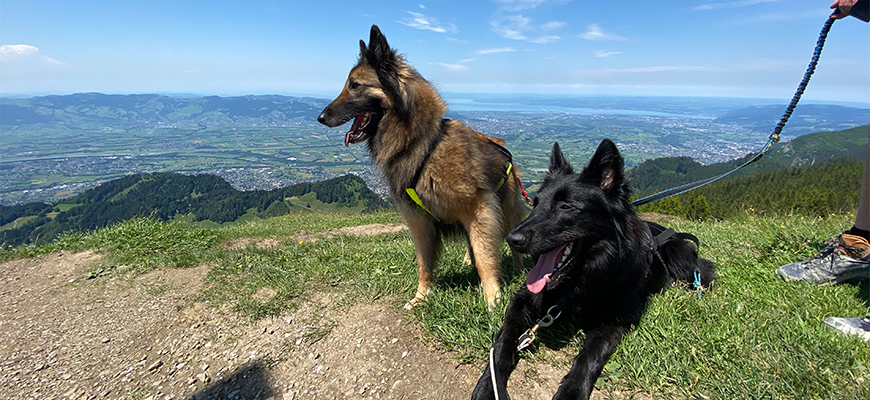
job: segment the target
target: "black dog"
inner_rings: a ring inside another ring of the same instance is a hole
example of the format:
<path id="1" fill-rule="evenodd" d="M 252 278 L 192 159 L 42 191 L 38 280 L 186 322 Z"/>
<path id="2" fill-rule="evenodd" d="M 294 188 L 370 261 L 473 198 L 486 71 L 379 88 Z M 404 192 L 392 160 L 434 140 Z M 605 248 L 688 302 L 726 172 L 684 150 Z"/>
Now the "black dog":
<path id="1" fill-rule="evenodd" d="M 580 327 L 586 334 L 584 343 L 553 399 L 587 399 L 604 366 L 626 333 L 638 324 L 651 295 L 661 291 L 677 280 L 696 282 L 699 274 L 701 284 L 707 286 L 715 279 L 712 262 L 698 257 L 696 246 L 685 239 L 697 240 L 694 236 L 674 231 L 640 219 L 629 203 L 629 189 L 624 179 L 623 160 L 613 142 L 604 139 L 582 172 L 575 174 L 556 143 L 553 148 L 547 176 L 535 199 L 533 213 L 507 236 L 507 240 L 514 249 L 537 258 L 536 264 L 528 275 L 525 286 L 514 295 L 507 310 L 504 323 L 497 335 L 490 357 L 490 363 L 479 380 L 471 398 L 480 400 L 509 399 L 505 384 L 518 362 L 518 345 L 528 346 L 530 329 L 540 317 L 545 321 L 559 312 L 580 316 Z"/>

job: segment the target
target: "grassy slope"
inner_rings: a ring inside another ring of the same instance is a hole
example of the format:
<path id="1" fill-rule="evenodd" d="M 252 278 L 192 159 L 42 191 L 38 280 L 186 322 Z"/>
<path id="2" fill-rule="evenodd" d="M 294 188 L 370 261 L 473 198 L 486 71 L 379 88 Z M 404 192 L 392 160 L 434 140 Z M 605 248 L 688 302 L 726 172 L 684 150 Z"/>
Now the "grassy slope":
<path id="1" fill-rule="evenodd" d="M 718 263 L 720 277 L 714 290 L 699 299 L 695 292 L 673 288 L 654 298 L 640 326 L 627 336 L 597 384 L 606 388 L 648 393 L 657 398 L 800 398 L 861 399 L 870 397 L 870 346 L 854 338 L 844 337 L 824 328 L 821 322 L 827 316 L 860 316 L 867 313 L 870 296 L 868 285 L 819 286 L 783 283 L 772 272 L 781 264 L 809 257 L 823 247 L 821 241 L 851 224 L 854 216 L 835 214 L 819 220 L 794 216 L 763 218 L 747 215 L 735 221 L 669 224 L 678 229 L 695 233 L 702 241 L 701 254 Z M 366 237 L 341 235 L 312 241 L 309 236 L 295 236 L 299 231 L 324 231 L 342 226 L 401 221 L 394 212 L 367 215 L 303 213 L 217 228 L 201 228 L 181 221 L 162 223 L 141 218 L 86 234 L 67 235 L 44 247 L 22 247 L 0 253 L 0 260 L 66 249 L 72 251 L 96 247 L 110 256 L 93 275 L 196 265 L 204 262 L 212 265 L 202 297 L 216 304 L 225 304 L 253 318 L 279 313 L 313 291 L 336 290 L 344 294 L 345 302 L 366 301 L 383 297 L 398 307 L 414 293 L 416 279 L 413 247 L 407 232 Z M 432 300 L 414 311 L 413 316 L 425 327 L 432 341 L 462 359 L 480 366 L 503 316 L 504 301 L 499 311 L 487 314 L 474 269 L 462 265 L 463 241 L 452 241 L 446 248 Z M 533 350 L 522 355 L 529 362 L 563 363 L 577 352 L 583 335 L 575 335 L 570 319 L 562 318 L 553 327 L 543 330 Z M 522 272 L 509 274 L 505 297 L 509 297 L 523 280 Z M 278 292 L 267 304 L 255 299 L 254 294 L 264 286 Z M 231 247 L 227 243 L 254 243 L 270 240 L 272 247 Z"/>

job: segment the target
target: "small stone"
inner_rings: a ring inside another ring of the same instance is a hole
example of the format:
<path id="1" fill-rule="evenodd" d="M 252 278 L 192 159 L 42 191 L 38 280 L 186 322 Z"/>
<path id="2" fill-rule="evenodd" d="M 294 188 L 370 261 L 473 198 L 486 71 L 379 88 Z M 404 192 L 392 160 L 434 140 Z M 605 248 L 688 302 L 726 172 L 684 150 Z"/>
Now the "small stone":
<path id="1" fill-rule="evenodd" d="M 205 383 L 205 384 L 209 383 L 210 379 L 208 375 L 204 373 L 201 373 L 196 375 L 196 379 L 200 382 Z"/>
<path id="2" fill-rule="evenodd" d="M 111 339 L 107 337 L 101 340 L 101 343 L 107 343 L 111 341 Z"/>
<path id="3" fill-rule="evenodd" d="M 161 365 L 162 367 L 162 361 L 158 360 L 153 363 L 147 368 L 148 371 L 152 371 L 158 369 Z"/>

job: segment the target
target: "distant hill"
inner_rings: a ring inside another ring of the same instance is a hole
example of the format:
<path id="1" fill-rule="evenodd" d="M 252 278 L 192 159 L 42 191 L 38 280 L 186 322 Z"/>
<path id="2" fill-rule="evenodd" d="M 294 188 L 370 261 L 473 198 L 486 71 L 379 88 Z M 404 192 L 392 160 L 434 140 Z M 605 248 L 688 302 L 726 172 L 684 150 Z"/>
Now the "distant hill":
<path id="1" fill-rule="evenodd" d="M 791 167 L 806 167 L 823 163 L 836 158 L 847 158 L 863 161 L 866 156 L 868 144 L 868 126 L 864 125 L 850 129 L 832 132 L 818 132 L 798 137 L 788 142 L 775 144 L 768 154 L 755 163 L 733 174 L 730 178 L 735 178 L 752 174 L 772 172 Z M 628 171 L 627 176 L 636 194 L 642 196 L 654 192 L 722 174 L 742 164 L 755 154 L 750 154 L 743 158 L 717 164 L 703 165 L 688 157 L 669 157 L 645 161 Z"/>
<path id="2" fill-rule="evenodd" d="M 38 203 L 15 206 L 0 206 L 0 241 L 5 247 L 34 242 L 44 243 L 52 240 L 64 231 L 89 231 L 139 216 L 148 216 L 163 220 L 182 218 L 219 224 L 258 217 L 262 218 L 286 214 L 292 211 L 327 212 L 344 210 L 352 212 L 369 212 L 388 207 L 387 203 L 368 188 L 362 179 L 353 174 L 315 183 L 305 183 L 272 190 L 238 191 L 221 178 L 210 174 L 186 175 L 174 173 L 153 173 L 132 175 L 110 181 L 65 200 L 54 206 Z"/>
<path id="3" fill-rule="evenodd" d="M 797 136 L 813 132 L 843 129 L 867 123 L 870 110 L 843 106 L 831 105 L 805 104 L 796 107 L 782 133 L 792 136 Z M 773 128 L 777 125 L 785 110 L 786 105 L 762 105 L 741 108 L 730 111 L 715 119 L 714 122 L 726 124 L 739 124 L 760 132 L 773 132 Z"/>
<path id="4" fill-rule="evenodd" d="M 858 202 L 860 181 L 863 163 L 850 158 L 839 158 L 804 168 L 792 167 L 719 181 L 689 192 L 638 207 L 639 212 L 652 212 L 677 216 L 693 220 L 717 219 L 724 220 L 740 215 L 785 215 L 796 214 L 813 218 L 856 211 Z"/>
<path id="5" fill-rule="evenodd" d="M 209 96 L 205 97 L 173 97 L 151 94 L 112 95 L 96 93 L 81 93 L 69 95 L 55 95 L 20 99 L 0 98 L 0 124 L 6 129 L 22 126 L 61 126 L 79 128 L 149 128 L 165 126 L 186 127 L 202 125 L 213 126 L 282 126 L 295 119 L 314 120 L 327 103 L 327 100 L 271 95 L 228 97 Z"/>

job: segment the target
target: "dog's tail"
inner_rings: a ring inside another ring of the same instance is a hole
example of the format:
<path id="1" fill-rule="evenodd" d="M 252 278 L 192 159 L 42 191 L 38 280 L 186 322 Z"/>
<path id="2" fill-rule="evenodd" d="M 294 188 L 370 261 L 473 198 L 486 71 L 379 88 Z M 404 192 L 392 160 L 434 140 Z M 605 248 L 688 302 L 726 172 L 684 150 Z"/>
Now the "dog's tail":
<path id="1" fill-rule="evenodd" d="M 685 282 L 692 287 L 702 286 L 708 289 L 716 279 L 715 264 L 711 261 L 700 257 L 698 253 L 699 242 L 695 236 L 685 233 L 675 232 L 653 222 L 646 221 L 653 237 L 659 240 L 653 240 L 655 249 L 663 265 L 669 281 L 663 282 L 662 288 L 666 287 L 678 280 Z"/>

